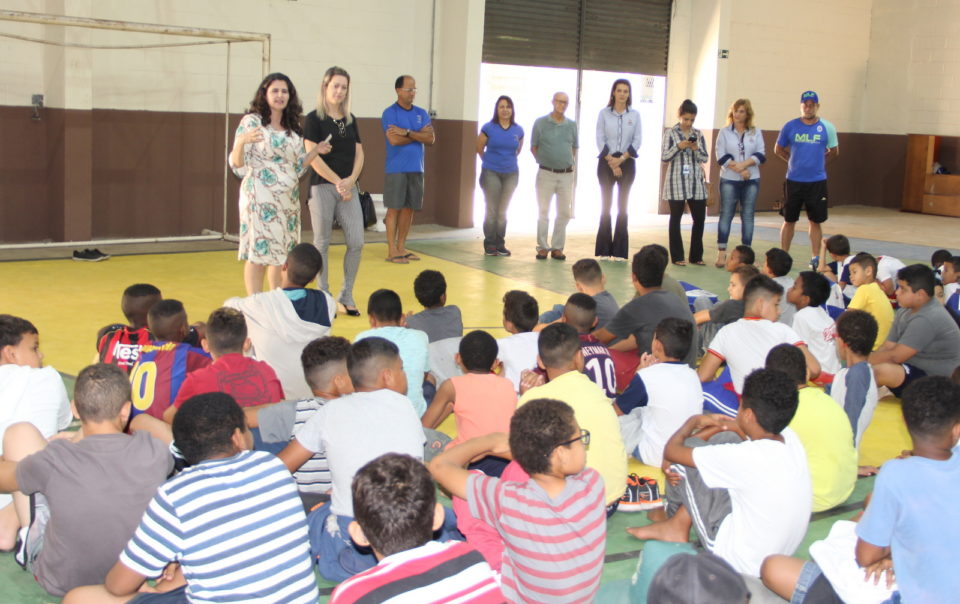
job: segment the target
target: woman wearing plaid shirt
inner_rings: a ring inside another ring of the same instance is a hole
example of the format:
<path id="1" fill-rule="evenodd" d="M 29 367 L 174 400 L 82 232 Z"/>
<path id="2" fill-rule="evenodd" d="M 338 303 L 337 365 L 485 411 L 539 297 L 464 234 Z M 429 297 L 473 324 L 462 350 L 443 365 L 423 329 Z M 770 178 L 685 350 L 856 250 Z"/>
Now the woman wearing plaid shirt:
<path id="1" fill-rule="evenodd" d="M 662 199 L 668 201 L 670 207 L 669 236 L 670 253 L 673 264 L 684 266 L 684 248 L 680 231 L 680 223 L 686 203 L 689 207 L 693 222 L 691 237 L 689 263 L 703 265 L 703 247 L 702 238 L 706 211 L 707 189 L 703 166 L 708 160 L 704 137 L 701 132 L 693 127 L 697 112 L 697 106 L 688 99 L 683 101 L 678 112 L 679 122 L 664 133 L 662 147 L 662 161 L 667 163 L 667 177 L 663 185 Z"/>

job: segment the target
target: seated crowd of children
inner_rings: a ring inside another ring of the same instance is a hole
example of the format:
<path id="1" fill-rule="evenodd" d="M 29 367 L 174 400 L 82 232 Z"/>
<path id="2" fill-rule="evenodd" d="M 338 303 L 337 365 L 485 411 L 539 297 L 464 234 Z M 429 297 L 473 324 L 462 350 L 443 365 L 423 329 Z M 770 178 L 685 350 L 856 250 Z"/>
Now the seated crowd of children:
<path id="1" fill-rule="evenodd" d="M 336 584 L 330 602 L 588 602 L 599 598 L 609 516 L 646 509 L 651 523 L 627 529 L 636 539 L 677 545 L 660 562 L 640 601 L 668 591 L 678 580 L 711 582 L 706 592 L 746 595 L 745 576 L 761 581 L 774 593 L 793 602 L 831 602 L 870 596 L 875 601 L 949 601 L 960 582 L 946 566 L 960 534 L 948 510 L 960 476 L 960 386 L 953 385 L 960 362 L 959 256 L 937 252 L 932 267 L 852 251 L 845 236 L 824 239 L 817 267 L 791 276 L 792 258 L 777 247 L 758 257 L 745 245 L 730 252 L 728 299 L 690 298 L 692 289 L 667 277 L 668 250 L 656 244 L 643 246 L 632 259 L 633 298 L 619 307 L 596 260 L 583 258 L 572 266 L 576 293 L 544 314 L 531 294 L 516 289 L 503 295 L 503 338 L 465 329 L 461 310 L 447 303 L 446 280 L 438 271 L 423 271 L 413 284 L 422 312 L 405 314 L 399 294 L 386 288 L 374 291 L 366 305 L 370 328 L 351 341 L 332 335 L 337 307 L 329 294 L 309 287 L 323 267 L 315 247 L 300 243 L 286 257 L 280 289 L 228 300 L 202 323 L 190 324 L 183 304 L 146 283 L 124 290 L 120 307 L 128 322 L 101 328 L 96 341 L 100 361 L 79 373 L 71 402 L 57 371 L 43 366 L 37 329 L 26 319 L 0 314 L 0 549 L 10 550 L 46 591 L 66 602 L 318 601 L 315 572 Z M 837 524 L 828 538 L 811 546 L 812 562 L 793 558 L 814 513 L 836 508 L 850 498 L 857 476 L 878 472 L 858 465 L 858 451 L 883 387 L 900 398 L 913 449 L 880 469 L 873 497 L 859 524 Z M 630 458 L 665 472 L 666 484 L 628 472 Z M 693 555 L 691 530 L 708 554 Z M 437 499 L 437 485 L 452 498 L 448 508 Z M 73 415 L 81 429 L 67 431 Z"/>

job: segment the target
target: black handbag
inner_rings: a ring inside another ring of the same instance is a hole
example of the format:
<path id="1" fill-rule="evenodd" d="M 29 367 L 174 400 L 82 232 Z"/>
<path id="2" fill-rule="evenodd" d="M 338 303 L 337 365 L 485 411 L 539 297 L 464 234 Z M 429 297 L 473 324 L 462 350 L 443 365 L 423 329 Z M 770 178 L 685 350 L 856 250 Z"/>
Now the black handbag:
<path id="1" fill-rule="evenodd" d="M 363 216 L 363 223 L 365 229 L 374 225 L 377 221 L 376 213 L 372 197 L 370 193 L 362 190 L 359 194 L 359 200 Z"/>

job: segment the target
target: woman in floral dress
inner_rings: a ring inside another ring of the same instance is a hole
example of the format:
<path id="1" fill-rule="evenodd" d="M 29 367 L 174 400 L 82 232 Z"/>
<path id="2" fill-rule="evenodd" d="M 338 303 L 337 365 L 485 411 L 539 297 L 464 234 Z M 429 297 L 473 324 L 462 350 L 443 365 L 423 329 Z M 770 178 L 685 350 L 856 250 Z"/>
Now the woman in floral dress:
<path id="1" fill-rule="evenodd" d="M 273 73 L 264 78 L 236 132 L 235 143 L 229 157 L 230 168 L 242 179 L 239 204 L 240 230 L 239 259 L 245 261 L 244 280 L 248 295 L 262 291 L 265 273 L 271 290 L 281 286 L 281 267 L 288 253 L 300 240 L 300 214 L 299 181 L 315 157 L 330 150 L 330 144 L 318 144 L 308 152 L 304 148 L 301 123 L 302 109 L 295 87 L 285 74 Z"/>

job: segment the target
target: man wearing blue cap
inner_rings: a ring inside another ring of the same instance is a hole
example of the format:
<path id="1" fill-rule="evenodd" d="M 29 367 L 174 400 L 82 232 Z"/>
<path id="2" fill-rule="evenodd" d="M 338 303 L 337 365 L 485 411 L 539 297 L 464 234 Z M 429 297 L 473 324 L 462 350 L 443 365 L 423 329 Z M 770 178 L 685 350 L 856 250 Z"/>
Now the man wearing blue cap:
<path id="1" fill-rule="evenodd" d="M 827 176 L 825 166 L 828 158 L 838 156 L 839 150 L 836 129 L 831 123 L 818 116 L 819 100 L 816 91 L 806 91 L 801 96 L 801 116 L 786 123 L 780 131 L 775 148 L 775 154 L 788 162 L 786 198 L 782 212 L 784 219 L 780 234 L 781 248 L 789 251 L 801 208 L 805 208 L 809 223 L 809 235 L 812 253 L 816 254 L 820 247 L 822 236 L 821 224 L 827 220 L 828 210 Z"/>

